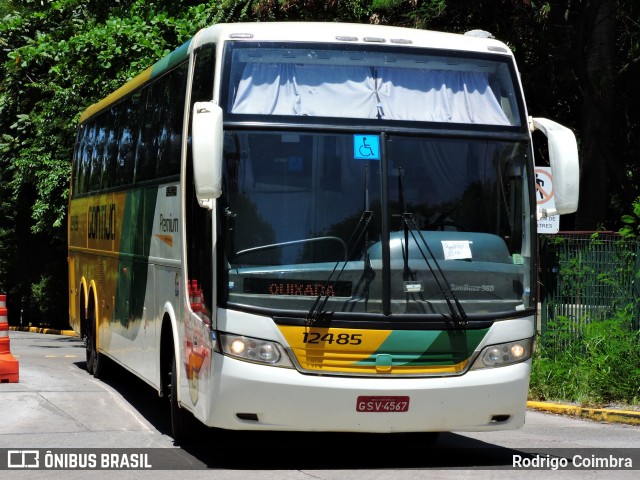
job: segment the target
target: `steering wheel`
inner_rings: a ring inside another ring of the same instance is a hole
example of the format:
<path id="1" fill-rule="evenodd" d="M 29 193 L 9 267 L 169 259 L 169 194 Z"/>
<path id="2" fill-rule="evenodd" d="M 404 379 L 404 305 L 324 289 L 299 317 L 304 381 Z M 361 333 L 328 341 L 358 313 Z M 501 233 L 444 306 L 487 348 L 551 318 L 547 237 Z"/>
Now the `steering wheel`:
<path id="1" fill-rule="evenodd" d="M 453 211 L 448 211 L 450 212 L 445 212 L 439 215 L 435 220 L 426 222 L 424 228 L 427 230 L 438 230 L 442 231 L 451 230 L 446 227 L 452 227 L 457 231 L 466 231 L 463 227 L 448 215 Z"/>

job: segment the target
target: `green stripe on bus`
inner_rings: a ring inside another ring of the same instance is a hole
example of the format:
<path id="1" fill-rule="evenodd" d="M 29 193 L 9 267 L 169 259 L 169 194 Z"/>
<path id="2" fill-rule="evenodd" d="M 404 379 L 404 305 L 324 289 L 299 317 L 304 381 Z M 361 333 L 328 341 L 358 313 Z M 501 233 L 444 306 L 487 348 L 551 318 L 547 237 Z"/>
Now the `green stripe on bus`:
<path id="1" fill-rule="evenodd" d="M 456 365 L 468 359 L 488 332 L 489 328 L 476 330 L 452 330 L 418 331 L 403 330 L 393 331 L 374 353 L 369 357 L 356 363 L 363 365 L 376 365 L 377 355 L 386 354 L 391 356 L 393 366 L 410 365 L 414 366 L 441 365 Z"/>
<path id="2" fill-rule="evenodd" d="M 125 201 L 124 212 L 120 234 L 120 255 L 116 291 L 116 302 L 114 320 L 120 322 L 124 327 L 128 327 L 130 322 L 142 318 L 146 294 L 148 274 L 148 262 L 157 197 L 158 187 L 149 187 L 141 189 L 137 189 L 127 193 Z"/>
<path id="3" fill-rule="evenodd" d="M 170 70 L 185 60 L 188 56 L 189 46 L 192 40 L 190 40 L 185 43 L 161 59 L 152 66 L 151 69 L 150 79 L 154 79 L 160 76 L 164 73 Z"/>

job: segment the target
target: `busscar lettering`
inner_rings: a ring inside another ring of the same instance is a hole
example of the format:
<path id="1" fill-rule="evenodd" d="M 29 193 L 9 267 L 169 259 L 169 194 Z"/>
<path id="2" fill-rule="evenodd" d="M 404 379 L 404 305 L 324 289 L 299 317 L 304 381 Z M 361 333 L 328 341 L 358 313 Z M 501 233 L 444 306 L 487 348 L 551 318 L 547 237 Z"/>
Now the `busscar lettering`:
<path id="1" fill-rule="evenodd" d="M 89 206 L 87 215 L 88 221 L 88 238 L 95 240 L 115 240 L 116 232 L 116 205 L 112 203 L 108 205 L 106 204 Z"/>
<path id="2" fill-rule="evenodd" d="M 461 285 L 451 284 L 450 286 L 452 291 L 469 292 L 491 292 L 495 291 L 495 286 L 490 284 L 476 285 L 471 285 L 467 284 Z"/>

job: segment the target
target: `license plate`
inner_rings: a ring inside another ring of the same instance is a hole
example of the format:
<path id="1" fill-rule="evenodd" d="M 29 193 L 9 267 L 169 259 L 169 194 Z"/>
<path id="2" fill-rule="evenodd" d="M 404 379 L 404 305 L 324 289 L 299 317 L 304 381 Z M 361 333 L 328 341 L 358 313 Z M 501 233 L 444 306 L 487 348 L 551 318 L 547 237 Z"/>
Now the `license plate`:
<path id="1" fill-rule="evenodd" d="M 357 398 L 356 411 L 359 412 L 380 412 L 384 413 L 401 412 L 406 412 L 409 410 L 410 396 L 360 396 Z"/>

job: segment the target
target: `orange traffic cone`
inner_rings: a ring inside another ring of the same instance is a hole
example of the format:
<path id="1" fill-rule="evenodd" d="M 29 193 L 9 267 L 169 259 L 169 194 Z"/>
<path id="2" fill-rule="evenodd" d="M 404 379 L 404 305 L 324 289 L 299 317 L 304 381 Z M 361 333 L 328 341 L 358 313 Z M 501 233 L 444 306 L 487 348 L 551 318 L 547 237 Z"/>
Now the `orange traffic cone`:
<path id="1" fill-rule="evenodd" d="M 0 295 L 0 383 L 17 383 L 19 380 L 19 362 L 10 354 L 9 324 L 8 326 L 6 303 L 6 295 Z"/>

